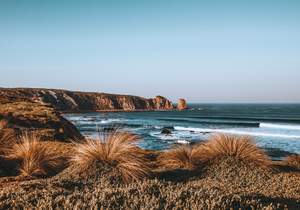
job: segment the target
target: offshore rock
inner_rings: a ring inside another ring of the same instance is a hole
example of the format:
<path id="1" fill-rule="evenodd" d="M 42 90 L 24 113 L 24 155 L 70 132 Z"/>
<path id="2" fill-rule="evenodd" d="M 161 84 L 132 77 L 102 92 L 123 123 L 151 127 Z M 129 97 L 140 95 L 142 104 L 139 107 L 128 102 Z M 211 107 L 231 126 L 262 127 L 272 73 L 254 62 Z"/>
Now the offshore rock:
<path id="1" fill-rule="evenodd" d="M 184 99 L 179 99 L 179 101 L 177 107 L 178 110 L 184 110 L 188 108 L 187 105 L 186 100 Z"/>

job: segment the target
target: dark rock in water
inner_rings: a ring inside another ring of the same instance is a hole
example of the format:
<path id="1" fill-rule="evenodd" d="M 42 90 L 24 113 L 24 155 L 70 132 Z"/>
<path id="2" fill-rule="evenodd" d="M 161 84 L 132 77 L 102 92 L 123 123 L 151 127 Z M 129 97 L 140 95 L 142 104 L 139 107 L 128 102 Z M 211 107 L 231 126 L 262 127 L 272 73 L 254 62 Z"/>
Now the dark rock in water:
<path id="1" fill-rule="evenodd" d="M 172 131 L 168 128 L 163 128 L 161 132 L 161 134 L 170 135 L 172 134 Z"/>
<path id="2" fill-rule="evenodd" d="M 210 132 L 200 132 L 201 134 L 206 135 L 212 133 Z"/>
<path id="3" fill-rule="evenodd" d="M 66 142 L 66 141 L 83 139 L 83 137 L 74 125 L 67 120 L 51 107 L 38 103 L 30 102 L 19 102 L 0 104 L 0 121 L 5 123 L 5 128 L 13 130 L 16 135 L 17 135 L 23 132 L 28 132 L 33 133 L 40 137 L 42 141 L 43 140 L 57 140 Z"/>

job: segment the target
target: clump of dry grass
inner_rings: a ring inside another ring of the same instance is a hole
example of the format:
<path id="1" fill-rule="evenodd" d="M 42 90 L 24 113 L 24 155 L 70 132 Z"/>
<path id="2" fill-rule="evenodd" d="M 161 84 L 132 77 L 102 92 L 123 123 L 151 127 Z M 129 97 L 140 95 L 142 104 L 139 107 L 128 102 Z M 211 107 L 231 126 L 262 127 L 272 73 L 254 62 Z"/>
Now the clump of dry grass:
<path id="1" fill-rule="evenodd" d="M 165 168 L 175 169 L 178 168 L 191 170 L 195 169 L 198 165 L 197 152 L 199 150 L 195 150 L 193 146 L 187 145 L 183 145 L 179 146 L 175 147 L 177 148 L 172 149 L 161 154 L 158 158 L 159 165 Z"/>
<path id="2" fill-rule="evenodd" d="M 0 129 L 4 129 L 7 128 L 8 124 L 8 121 L 3 119 L 1 120 L 0 118 Z"/>
<path id="3" fill-rule="evenodd" d="M 17 161 L 19 164 L 19 171 L 21 176 L 28 177 L 40 177 L 47 176 L 54 172 L 56 168 L 60 166 L 61 162 L 60 155 L 52 151 L 52 149 L 48 147 L 44 143 L 40 142 L 38 137 L 32 134 L 25 133 L 20 136 L 18 143 L 14 144 L 7 154 L 7 158 L 13 160 Z"/>
<path id="4" fill-rule="evenodd" d="M 87 139 L 82 143 L 76 143 L 74 155 L 71 160 L 73 166 L 76 166 L 79 171 L 82 172 L 89 169 L 96 162 L 98 166 L 103 167 L 99 170 L 105 170 L 105 167 L 109 166 L 117 170 L 121 174 L 123 181 L 127 183 L 131 181 L 139 180 L 148 175 L 150 170 L 144 157 L 144 152 L 135 145 L 133 144 L 139 139 L 137 135 L 115 131 L 113 132 L 106 133 L 103 137 L 99 137 L 99 139 Z"/>
<path id="5" fill-rule="evenodd" d="M 286 156 L 285 161 L 284 159 L 285 164 L 289 166 L 300 170 L 300 155 L 291 155 L 287 157 Z"/>
<path id="6" fill-rule="evenodd" d="M 14 134 L 12 130 L 8 129 L 1 129 L 0 132 L 0 155 L 4 155 L 5 152 L 6 154 L 7 149 L 13 145 L 15 141 L 14 136 Z"/>
<path id="7" fill-rule="evenodd" d="M 12 172 L 14 167 L 14 163 L 8 160 L 7 161 L 6 154 L 10 148 L 11 148 L 15 141 L 15 136 L 13 131 L 9 129 L 0 129 L 0 176 L 4 176 L 14 174 L 10 172 Z"/>
<path id="8" fill-rule="evenodd" d="M 218 134 L 211 137 L 208 142 L 202 145 L 198 146 L 197 153 L 202 161 L 208 161 L 220 157 L 225 156 L 229 156 L 233 157 L 265 167 L 270 165 L 270 161 L 268 157 L 263 150 L 259 149 L 253 142 L 251 138 L 247 136 L 236 136 L 230 135 Z"/>
<path id="9" fill-rule="evenodd" d="M 197 168 L 207 162 L 218 158 L 227 157 L 233 157 L 245 161 L 256 164 L 260 166 L 268 166 L 270 163 L 268 156 L 260 149 L 255 145 L 250 137 L 244 136 L 236 136 L 230 135 L 218 134 L 213 136 L 205 143 L 192 146 L 185 146 L 187 145 L 180 146 L 165 152 L 160 155 L 158 160 L 161 166 L 165 168 L 169 168 L 173 169 L 177 168 L 188 169 L 192 170 Z"/>

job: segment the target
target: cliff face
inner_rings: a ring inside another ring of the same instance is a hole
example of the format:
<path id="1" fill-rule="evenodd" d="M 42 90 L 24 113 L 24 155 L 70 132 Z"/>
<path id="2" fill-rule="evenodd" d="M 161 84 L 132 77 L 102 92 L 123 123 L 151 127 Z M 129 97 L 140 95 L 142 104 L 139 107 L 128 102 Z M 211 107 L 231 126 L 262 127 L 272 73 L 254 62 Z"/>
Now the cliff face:
<path id="1" fill-rule="evenodd" d="M 170 110 L 174 108 L 172 103 L 167 99 L 161 96 L 157 96 L 156 98 L 148 99 L 136 96 L 110 94 L 102 93 L 80 92 L 69 91 L 65 90 L 45 89 L 19 88 L 7 89 L 9 88 L 0 88 L 0 104 L 11 102 L 25 101 L 30 102 L 37 102 L 40 104 L 47 104 L 59 111 L 75 112 L 82 111 L 113 111 L 117 110 L 124 111 L 149 110 Z"/>

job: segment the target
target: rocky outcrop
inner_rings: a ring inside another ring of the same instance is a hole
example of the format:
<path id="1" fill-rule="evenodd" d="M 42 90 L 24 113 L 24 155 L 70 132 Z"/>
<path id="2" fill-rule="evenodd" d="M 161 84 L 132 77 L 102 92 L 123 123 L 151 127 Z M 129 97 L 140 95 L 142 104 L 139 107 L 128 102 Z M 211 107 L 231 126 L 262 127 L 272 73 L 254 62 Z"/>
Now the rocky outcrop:
<path id="1" fill-rule="evenodd" d="M 178 110 L 184 110 L 188 108 L 187 105 L 186 100 L 184 99 L 179 99 L 179 101 L 177 107 Z"/>
<path id="2" fill-rule="evenodd" d="M 0 104 L 0 120 L 1 130 L 8 129 L 12 130 L 15 134 L 19 134 L 22 132 L 29 132 L 34 133 L 39 136 L 43 140 L 47 140 L 72 141 L 79 140 L 83 138 L 82 136 L 75 126 L 63 117 L 56 111 L 51 107 L 37 103 L 23 101 L 25 102 L 17 102 Z"/>
<path id="3" fill-rule="evenodd" d="M 39 137 L 43 140 L 52 140 L 67 141 L 80 139 L 84 138 L 73 124 L 65 119 L 59 112 L 74 112 L 97 111 L 127 111 L 150 110 L 170 110 L 174 108 L 171 102 L 167 99 L 161 96 L 158 96 L 152 99 L 148 99 L 136 96 L 108 94 L 104 93 L 82 92 L 76 92 L 63 90 L 49 89 L 21 88 L 0 88 L 0 129 L 10 129 L 16 134 L 26 131 L 38 134 Z"/>
<path id="4" fill-rule="evenodd" d="M 50 89 L 16 88 L 9 89 L 7 88 L 0 88 L 0 104 L 11 102 L 25 101 L 30 102 L 36 102 L 40 104 L 48 105 L 59 111 L 68 112 L 93 111 L 127 111 L 150 110 L 170 110 L 174 108 L 172 102 L 164 97 L 160 96 L 150 99 L 148 99 L 136 96 L 124 95 L 119 95 L 102 93 L 88 92 L 81 92 L 62 90 Z"/>
<path id="5" fill-rule="evenodd" d="M 150 105 L 151 109 L 164 110 L 172 110 L 174 108 L 172 102 L 171 102 L 164 97 L 160 96 L 156 96 L 153 100 L 152 98 L 151 101 Z"/>

